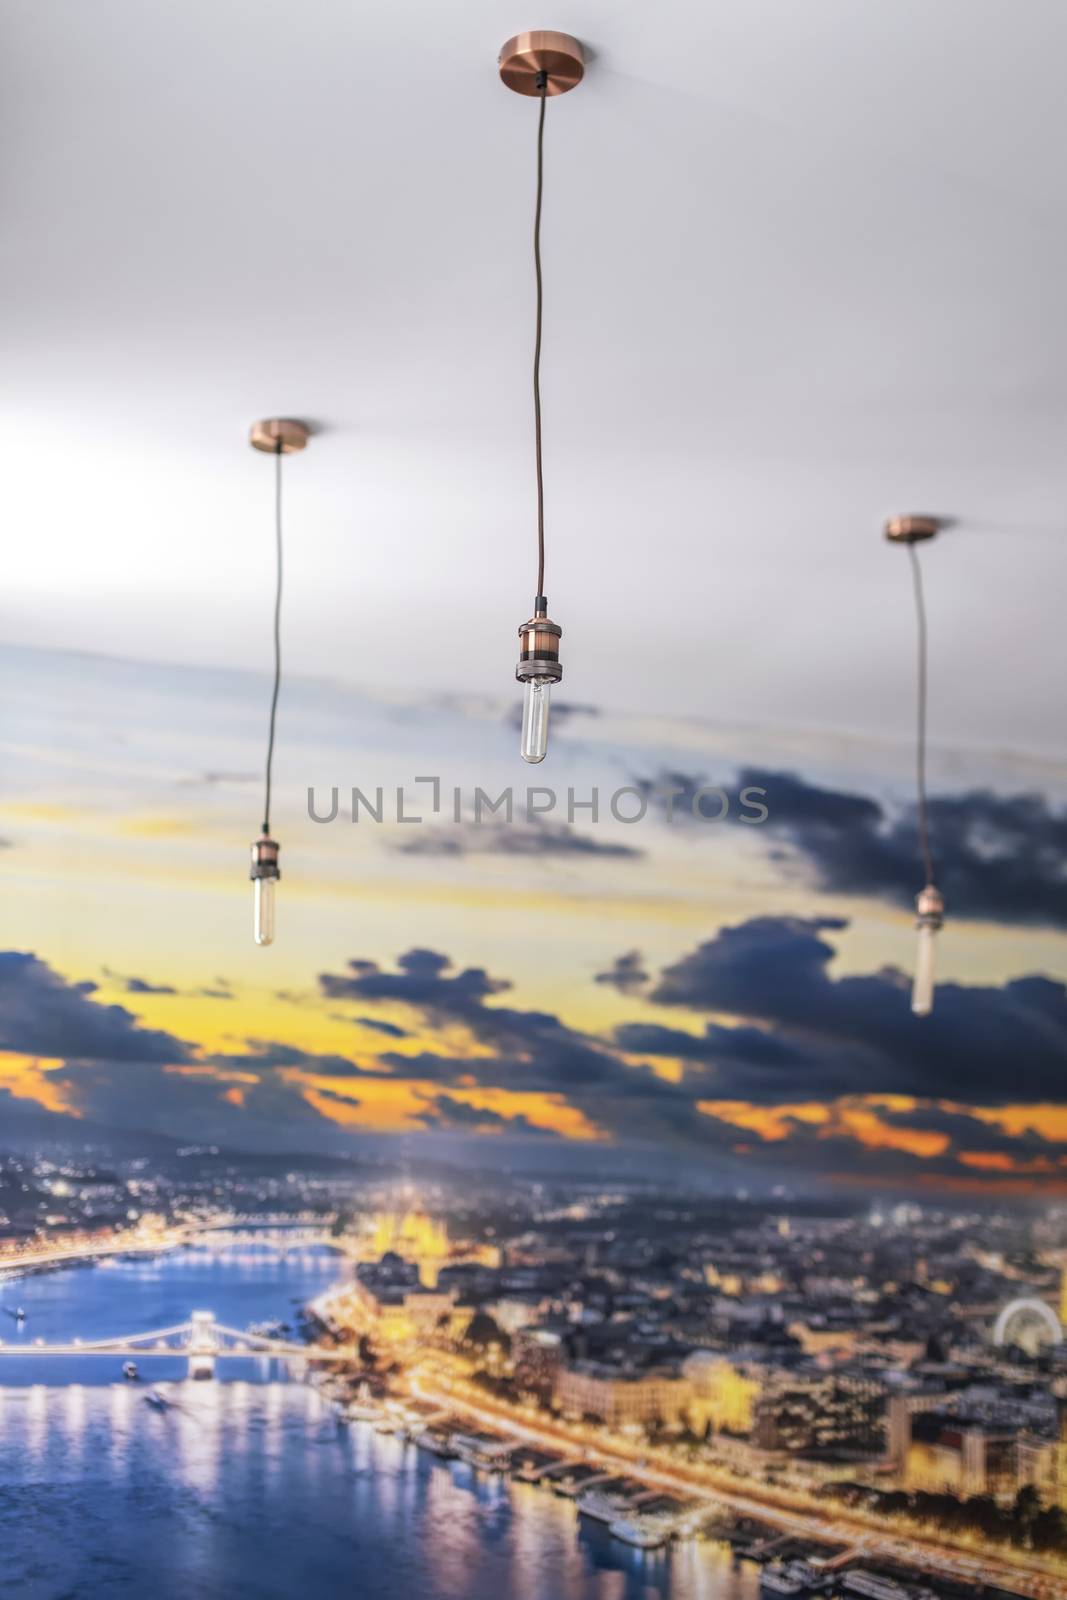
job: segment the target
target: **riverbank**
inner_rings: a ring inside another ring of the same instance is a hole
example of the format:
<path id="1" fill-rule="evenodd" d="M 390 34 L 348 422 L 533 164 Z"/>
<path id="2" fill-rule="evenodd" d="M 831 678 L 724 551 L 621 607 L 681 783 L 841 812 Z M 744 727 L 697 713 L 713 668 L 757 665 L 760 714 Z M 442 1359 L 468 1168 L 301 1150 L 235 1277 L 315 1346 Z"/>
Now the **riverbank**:
<path id="1" fill-rule="evenodd" d="M 443 1388 L 417 1374 L 408 1381 L 407 1392 L 419 1401 L 428 1401 L 490 1429 L 505 1427 L 515 1439 L 545 1448 L 562 1445 L 579 1454 L 592 1455 L 615 1472 L 632 1475 L 644 1483 L 681 1496 L 696 1493 L 742 1517 L 766 1522 L 784 1534 L 854 1547 L 889 1572 L 895 1569 L 919 1573 L 928 1581 L 948 1580 L 973 1592 L 995 1589 L 1032 1600 L 1067 1600 L 1067 1580 L 1061 1567 L 1022 1551 L 1011 1562 L 995 1549 L 977 1551 L 921 1531 L 891 1532 L 874 1518 L 846 1515 L 837 1507 L 788 1505 L 778 1492 L 765 1496 L 759 1486 L 715 1481 L 719 1475 L 712 1470 L 653 1460 L 650 1448 L 624 1447 L 620 1440 L 591 1440 L 589 1431 L 540 1414 L 527 1419 L 487 1397 L 472 1397 L 469 1386 Z"/>
<path id="2" fill-rule="evenodd" d="M 489 1424 L 469 1408 L 445 1406 L 424 1398 L 401 1400 L 339 1376 L 325 1374 L 315 1381 L 320 1393 L 330 1402 L 341 1425 L 397 1438 L 444 1462 L 461 1462 L 483 1478 L 507 1478 L 573 1503 L 581 1522 L 602 1524 L 613 1541 L 648 1553 L 695 1542 L 729 1548 L 734 1563 L 752 1563 L 760 1569 L 758 1582 L 765 1600 L 935 1600 L 980 1592 L 1006 1597 L 1029 1592 L 1024 1584 L 994 1585 L 987 1572 L 980 1583 L 950 1576 L 876 1543 L 788 1528 L 765 1516 L 736 1510 L 718 1496 L 665 1491 L 661 1474 L 590 1451 L 551 1449 Z"/>

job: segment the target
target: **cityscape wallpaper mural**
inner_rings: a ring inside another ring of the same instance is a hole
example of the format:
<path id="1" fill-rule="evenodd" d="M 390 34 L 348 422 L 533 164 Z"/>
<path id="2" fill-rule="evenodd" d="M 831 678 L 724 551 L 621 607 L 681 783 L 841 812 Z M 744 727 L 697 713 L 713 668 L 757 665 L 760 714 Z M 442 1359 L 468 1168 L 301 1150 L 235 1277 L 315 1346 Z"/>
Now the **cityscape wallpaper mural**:
<path id="1" fill-rule="evenodd" d="M 910 749 L 874 740 L 772 734 L 560 704 L 552 762 L 515 772 L 513 713 L 506 701 L 379 697 L 330 683 L 290 682 L 282 704 L 274 830 L 283 846 L 276 946 L 254 948 L 241 845 L 258 830 L 268 681 L 254 676 L 31 651 L 10 651 L 4 706 L 9 778 L 3 808 L 8 924 L 22 939 L 3 956 L 3 1076 L 8 1126 L 46 1130 L 47 1117 L 251 1150 L 369 1151 L 378 1136 L 404 1134 L 429 1156 L 581 1173 L 635 1160 L 649 1176 L 684 1172 L 705 1185 L 767 1193 L 864 1190 L 898 1195 L 1057 1196 L 1067 1174 L 1065 936 L 1067 811 L 1060 772 L 960 751 L 943 761 L 931 806 L 940 876 L 950 908 L 934 1015 L 916 1019 L 909 1006 L 918 864 Z"/>
<path id="2" fill-rule="evenodd" d="M 1067 683 L 1063 646 L 1067 407 L 1066 14 L 1060 0 L 568 1 L 565 16 L 518 15 L 500 0 L 144 5 L 132 0 L 0 0 L 5 168 L 0 203 L 0 506 L 6 535 L 0 592 L 0 1591 L 21 1600 L 1067 1600 Z"/>
<path id="3" fill-rule="evenodd" d="M 1063 842 L 1067 818 L 1057 770 L 960 750 L 936 758 L 931 814 L 951 913 L 932 1016 L 911 1014 L 916 839 L 910 748 L 888 739 L 779 734 L 560 703 L 552 763 L 515 777 L 515 706 L 488 698 L 380 695 L 325 681 L 290 680 L 282 698 L 274 830 L 283 848 L 276 943 L 254 946 L 245 848 L 260 802 L 266 676 L 13 647 L 4 652 L 7 923 L 21 936 L 0 961 L 3 1040 L 3 1391 L 5 1543 L 26 1595 L 134 1593 L 162 1546 L 197 1593 L 238 1571 L 249 1595 L 336 1592 L 363 1563 L 368 1594 L 680 1595 L 836 1592 L 888 1600 L 981 1587 L 1054 1594 L 1067 1553 L 1062 1405 L 1066 1138 Z"/>

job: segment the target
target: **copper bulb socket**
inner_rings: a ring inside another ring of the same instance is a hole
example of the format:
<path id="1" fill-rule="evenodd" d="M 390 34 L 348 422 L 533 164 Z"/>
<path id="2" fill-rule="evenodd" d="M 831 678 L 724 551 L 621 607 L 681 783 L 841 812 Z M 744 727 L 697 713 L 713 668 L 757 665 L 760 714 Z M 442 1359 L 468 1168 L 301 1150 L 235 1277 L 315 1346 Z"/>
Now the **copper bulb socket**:
<path id="1" fill-rule="evenodd" d="M 501 50 L 498 59 L 501 80 L 509 88 L 518 93 L 530 96 L 554 96 L 566 93 L 577 86 L 584 76 L 585 62 L 581 43 L 570 35 L 550 30 L 534 30 L 521 33 L 508 40 Z"/>
<path id="2" fill-rule="evenodd" d="M 889 519 L 885 525 L 884 532 L 886 539 L 892 542 L 912 544 L 934 538 L 943 526 L 942 519 L 930 516 L 913 514 L 899 516 Z"/>
<path id="3" fill-rule="evenodd" d="M 916 898 L 917 926 L 938 930 L 943 925 L 945 908 L 944 900 L 939 890 L 934 885 L 926 885 Z"/>
<path id="4" fill-rule="evenodd" d="M 306 423 L 295 419 L 273 418 L 260 420 L 253 424 L 250 433 L 250 443 L 256 449 L 263 452 L 288 454 L 302 451 L 306 446 L 310 437 L 310 429 Z"/>
<path id="5" fill-rule="evenodd" d="M 280 845 L 266 834 L 263 834 L 251 844 L 251 858 L 250 879 L 254 881 L 258 879 L 280 879 L 278 860 Z"/>
<path id="6" fill-rule="evenodd" d="M 562 677 L 562 665 L 559 660 L 559 644 L 563 629 L 547 616 L 547 605 L 537 604 L 534 616 L 519 626 L 520 658 L 516 668 L 516 678 L 520 681 L 536 680 L 558 682 Z"/>

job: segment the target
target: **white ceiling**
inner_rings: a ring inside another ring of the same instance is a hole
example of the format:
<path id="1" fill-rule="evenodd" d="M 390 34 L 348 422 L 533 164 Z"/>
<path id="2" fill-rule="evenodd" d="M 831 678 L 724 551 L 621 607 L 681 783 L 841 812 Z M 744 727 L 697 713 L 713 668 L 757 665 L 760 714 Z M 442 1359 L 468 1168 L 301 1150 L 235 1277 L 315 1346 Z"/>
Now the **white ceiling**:
<path id="1" fill-rule="evenodd" d="M 577 0 L 543 15 L 488 0 L 264 0 L 145 5 L 142 0 L 7 0 L 1 76 L 4 369 L 2 508 L 9 531 L 0 598 L 3 637 L 174 660 L 267 665 L 271 464 L 244 443 L 250 421 L 273 412 L 310 418 L 323 432 L 290 468 L 289 668 L 393 685 L 511 693 L 517 628 L 534 586 L 530 382 L 533 301 L 530 239 L 536 106 L 499 86 L 494 56 L 507 35 L 530 24 L 569 28 L 595 53 L 584 86 L 547 107 L 545 387 L 549 599 L 562 626 L 569 697 L 739 719 L 900 732 L 909 727 L 913 631 L 905 556 L 878 538 L 886 514 L 909 509 L 955 515 L 959 525 L 927 552 L 936 739 L 1059 751 L 1064 723 L 1063 585 L 1067 496 L 1067 10 L 1061 0 L 629 0 Z"/>

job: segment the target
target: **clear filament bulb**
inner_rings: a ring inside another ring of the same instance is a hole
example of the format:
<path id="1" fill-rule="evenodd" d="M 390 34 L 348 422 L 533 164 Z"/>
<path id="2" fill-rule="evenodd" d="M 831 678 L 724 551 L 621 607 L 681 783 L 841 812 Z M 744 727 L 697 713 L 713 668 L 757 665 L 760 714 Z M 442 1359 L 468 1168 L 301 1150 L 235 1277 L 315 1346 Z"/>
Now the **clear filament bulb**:
<path id="1" fill-rule="evenodd" d="M 275 898 L 276 880 L 272 878 L 257 878 L 253 880 L 254 892 L 254 910 L 253 927 L 255 943 L 259 945 L 268 945 L 273 942 L 275 931 Z"/>
<path id="2" fill-rule="evenodd" d="M 547 752 L 551 681 L 546 679 L 530 679 L 526 681 L 522 724 L 521 747 L 522 759 L 529 763 L 540 763 L 545 757 Z"/>
<path id="3" fill-rule="evenodd" d="M 911 1006 L 913 1013 L 919 1016 L 929 1015 L 933 1008 L 935 965 L 935 929 L 926 924 L 920 924 L 918 931 L 918 950 L 913 985 Z"/>

